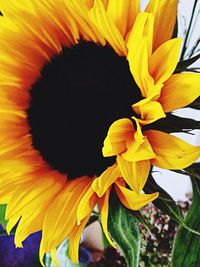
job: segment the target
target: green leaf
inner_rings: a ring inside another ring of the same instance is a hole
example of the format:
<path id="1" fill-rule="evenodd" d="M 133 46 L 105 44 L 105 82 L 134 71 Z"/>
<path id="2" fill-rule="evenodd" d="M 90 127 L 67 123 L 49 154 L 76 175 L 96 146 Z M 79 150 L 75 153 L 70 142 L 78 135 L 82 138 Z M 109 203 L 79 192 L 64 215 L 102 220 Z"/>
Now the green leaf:
<path id="1" fill-rule="evenodd" d="M 132 212 L 124 207 L 114 195 L 111 195 L 109 209 L 109 216 L 108 220 L 109 232 L 112 238 L 117 245 L 121 252 L 125 258 L 128 267 L 139 267 L 139 256 L 140 252 L 141 238 L 138 226 L 138 223 Z"/>
<path id="2" fill-rule="evenodd" d="M 145 184 L 144 190 L 146 193 L 150 193 L 159 192 L 159 197 L 154 201 L 153 202 L 154 205 L 166 214 L 170 216 L 171 218 L 180 223 L 182 222 L 183 218 L 181 211 L 179 207 L 169 194 L 157 184 L 151 174 L 150 174 L 147 181 L 146 186 Z"/>
<path id="3" fill-rule="evenodd" d="M 6 205 L 0 205 L 0 224 L 5 228 L 6 227 L 6 223 L 5 216 Z"/>
<path id="4" fill-rule="evenodd" d="M 181 226 L 180 226 L 175 238 L 173 253 L 172 264 L 173 267 L 184 267 L 182 266 L 191 267 L 199 267 L 200 261 L 200 236 L 197 234 L 195 232 L 200 232 L 200 204 L 199 206 L 200 200 L 200 180 L 193 178 L 191 178 L 193 187 L 193 199 L 192 204 L 186 217 L 184 221 L 184 223 L 194 231 L 194 232 L 192 232 Z"/>

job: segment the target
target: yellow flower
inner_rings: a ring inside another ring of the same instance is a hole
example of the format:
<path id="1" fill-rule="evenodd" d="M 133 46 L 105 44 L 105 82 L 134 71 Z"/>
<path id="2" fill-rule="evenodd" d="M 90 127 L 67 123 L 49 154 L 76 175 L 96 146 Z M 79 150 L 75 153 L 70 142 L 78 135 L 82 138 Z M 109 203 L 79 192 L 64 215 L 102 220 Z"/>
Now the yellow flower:
<path id="1" fill-rule="evenodd" d="M 166 166 L 163 163 L 169 150 L 156 139 L 157 134 L 167 139 L 173 137 L 153 131 L 146 131 L 143 136 L 138 122 L 136 130 L 129 119 L 136 112 L 141 115 L 140 123 L 148 123 L 162 117 L 164 113 L 188 104 L 198 96 L 197 89 L 193 89 L 194 82 L 199 78 L 193 74 L 172 75 L 177 62 L 180 39 L 170 41 L 176 17 L 177 0 L 150 0 L 145 12 L 140 13 L 140 0 L 26 0 L 22 1 L 10 0 L 1 0 L 0 7 L 3 16 L 0 16 L 0 172 L 0 203 L 7 204 L 6 215 L 8 233 L 18 223 L 15 238 L 15 245 L 20 247 L 27 236 L 42 229 L 40 252 L 41 263 L 45 253 L 50 252 L 56 266 L 56 247 L 69 236 L 70 256 L 74 262 L 78 262 L 78 248 L 81 235 L 94 207 L 98 202 L 103 228 L 110 243 L 114 245 L 108 234 L 107 225 L 109 196 L 113 184 L 116 193 L 126 207 L 133 210 L 139 209 L 157 197 L 158 193 L 147 195 L 141 193 L 150 169 L 150 164 Z M 196 158 L 197 152 L 191 147 L 173 139 L 178 146 L 173 155 L 183 158 L 187 164 Z M 110 130 L 103 150 L 104 158 L 101 151 L 108 128 L 117 127 L 117 136 Z M 182 156 L 189 147 L 192 154 L 189 162 Z M 181 98 L 174 105 L 173 100 L 180 93 L 175 89 L 182 86 Z M 152 117 L 149 112 L 152 107 L 154 111 Z M 184 149 L 180 154 L 179 144 Z M 186 92 L 187 85 L 191 90 Z M 159 117 L 155 114 L 159 110 Z M 126 188 L 126 182 L 130 188 Z"/>

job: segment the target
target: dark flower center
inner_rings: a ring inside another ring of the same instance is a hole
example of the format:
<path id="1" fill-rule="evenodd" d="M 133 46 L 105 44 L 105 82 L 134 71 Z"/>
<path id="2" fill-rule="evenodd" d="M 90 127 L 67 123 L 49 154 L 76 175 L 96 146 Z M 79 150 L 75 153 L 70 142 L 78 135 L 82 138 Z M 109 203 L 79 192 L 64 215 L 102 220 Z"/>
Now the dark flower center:
<path id="1" fill-rule="evenodd" d="M 44 66 L 41 72 L 41 76 L 37 82 L 33 85 L 30 92 L 31 96 L 31 101 L 30 106 L 27 112 L 28 116 L 28 121 L 31 128 L 32 140 L 34 148 L 38 150 L 46 162 L 54 169 L 67 174 L 70 179 L 84 175 L 98 175 L 114 162 L 116 158 L 104 158 L 102 154 L 103 142 L 110 126 L 116 119 L 133 116 L 132 104 L 141 99 L 141 94 L 130 72 L 128 63 L 125 57 L 120 57 L 108 46 L 103 47 L 90 42 L 81 41 L 80 43 L 69 48 L 64 48 L 61 54 L 52 59 L 52 61 Z"/>

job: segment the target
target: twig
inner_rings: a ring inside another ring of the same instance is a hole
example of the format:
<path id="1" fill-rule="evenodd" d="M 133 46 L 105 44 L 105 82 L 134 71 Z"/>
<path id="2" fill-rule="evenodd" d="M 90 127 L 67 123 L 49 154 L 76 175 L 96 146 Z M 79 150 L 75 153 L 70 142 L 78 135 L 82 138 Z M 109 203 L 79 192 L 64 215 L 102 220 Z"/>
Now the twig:
<path id="1" fill-rule="evenodd" d="M 183 45 L 182 51 L 181 53 L 180 60 L 183 60 L 185 53 L 187 49 L 187 44 L 191 28 L 193 21 L 195 11 L 198 0 L 195 0 L 194 5 L 193 7 L 191 16 L 187 32 L 185 38 Z"/>

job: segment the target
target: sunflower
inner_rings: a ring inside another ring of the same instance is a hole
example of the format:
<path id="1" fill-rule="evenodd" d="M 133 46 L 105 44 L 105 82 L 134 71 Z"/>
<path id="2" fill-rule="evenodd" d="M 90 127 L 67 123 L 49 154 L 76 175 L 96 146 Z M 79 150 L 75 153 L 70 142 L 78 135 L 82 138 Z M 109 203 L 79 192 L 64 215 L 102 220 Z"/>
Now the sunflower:
<path id="1" fill-rule="evenodd" d="M 165 113 L 189 104 L 199 96 L 199 89 L 195 84 L 199 77 L 193 74 L 183 74 L 173 75 L 178 59 L 180 39 L 171 39 L 176 17 L 177 5 L 176 0 L 150 1 L 145 11 L 141 13 L 139 0 L 135 1 L 127 0 L 27 0 L 21 1 L 8 0 L 0 2 L 0 9 L 3 15 L 0 19 L 0 88 L 0 128 L 0 203 L 7 204 L 6 214 L 8 234 L 18 222 L 15 237 L 15 245 L 22 248 L 22 242 L 32 233 L 42 230 L 42 238 L 40 248 L 40 259 L 42 263 L 45 252 L 50 252 L 54 263 L 58 265 L 56 258 L 56 247 L 68 237 L 70 246 L 70 256 L 74 262 L 78 262 L 78 248 L 81 235 L 87 223 L 94 206 L 98 204 L 101 216 L 103 230 L 110 243 L 115 246 L 108 233 L 107 224 L 110 193 L 113 187 L 121 202 L 129 209 L 137 210 L 157 198 L 158 193 L 150 194 L 141 193 L 148 176 L 151 164 L 161 166 L 157 162 L 168 162 L 171 154 L 180 160 L 178 167 L 182 168 L 192 163 L 199 155 L 199 147 L 194 147 L 172 136 L 152 130 L 143 131 L 143 126 L 165 117 Z M 177 145 L 160 142 L 157 137 L 172 141 Z M 178 87 L 182 87 L 182 92 L 178 92 Z"/>

